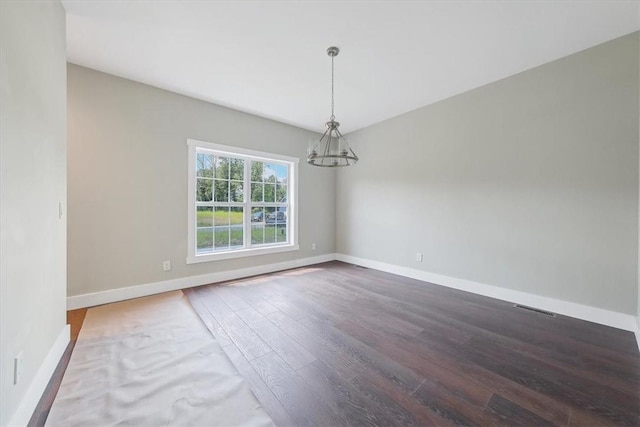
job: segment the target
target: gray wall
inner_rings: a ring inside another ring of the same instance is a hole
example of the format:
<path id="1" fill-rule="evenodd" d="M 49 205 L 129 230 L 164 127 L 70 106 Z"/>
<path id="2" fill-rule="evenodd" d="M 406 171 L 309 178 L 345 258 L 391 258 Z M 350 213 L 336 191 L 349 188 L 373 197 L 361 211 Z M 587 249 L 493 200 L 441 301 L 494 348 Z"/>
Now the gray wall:
<path id="1" fill-rule="evenodd" d="M 58 218 L 58 202 L 66 209 L 66 61 L 65 12 L 60 2 L 24 2 L 2 1 L 0 5 L 0 149 L 0 363 L 0 425 L 7 425 L 65 324 L 66 297 L 66 220 Z M 24 373 L 20 382 L 13 386 L 13 359 L 22 350 L 24 357 Z"/>
<path id="2" fill-rule="evenodd" d="M 337 175 L 337 249 L 339 253 L 626 313 L 636 314 L 638 283 L 638 74 L 638 33 L 632 34 L 350 134 L 356 153 L 362 158 L 356 167 L 340 170 Z M 416 252 L 424 253 L 424 263 L 415 262 Z"/>
<path id="3" fill-rule="evenodd" d="M 215 272 L 273 263 L 335 252 L 335 175 L 332 171 L 308 166 L 304 161 L 308 139 L 320 136 L 314 133 L 85 68 L 68 64 L 69 139 L 69 169 L 68 296 Z M 230 260 L 187 265 L 187 138 L 281 154 L 301 158 L 299 173 L 301 191 L 299 195 L 299 251 Z M 171 260 L 173 269 L 169 273 L 162 270 L 162 260 Z M 317 250 L 311 251 L 312 242 L 317 243 Z"/>

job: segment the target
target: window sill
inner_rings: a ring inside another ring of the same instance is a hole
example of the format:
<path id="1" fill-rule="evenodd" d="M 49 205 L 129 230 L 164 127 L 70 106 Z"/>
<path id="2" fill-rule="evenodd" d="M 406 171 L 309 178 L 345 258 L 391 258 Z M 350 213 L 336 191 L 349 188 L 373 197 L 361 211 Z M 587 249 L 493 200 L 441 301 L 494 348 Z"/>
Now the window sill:
<path id="1" fill-rule="evenodd" d="M 238 258 L 262 255 L 299 250 L 299 246 L 291 244 L 292 245 L 273 246 L 273 247 L 245 249 L 239 250 L 202 255 L 188 256 L 186 260 L 186 264 L 191 264 Z"/>

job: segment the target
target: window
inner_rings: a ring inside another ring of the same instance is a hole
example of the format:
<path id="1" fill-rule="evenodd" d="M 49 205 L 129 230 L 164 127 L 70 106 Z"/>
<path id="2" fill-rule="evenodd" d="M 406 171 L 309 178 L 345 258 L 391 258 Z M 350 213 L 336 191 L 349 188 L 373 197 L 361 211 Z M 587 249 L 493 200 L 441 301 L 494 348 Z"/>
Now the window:
<path id="1" fill-rule="evenodd" d="M 188 140 L 189 152 L 189 206 L 188 239 L 189 245 L 187 263 L 192 263 L 279 252 L 298 249 L 297 233 L 296 189 L 298 159 L 289 157 L 192 140 Z"/>

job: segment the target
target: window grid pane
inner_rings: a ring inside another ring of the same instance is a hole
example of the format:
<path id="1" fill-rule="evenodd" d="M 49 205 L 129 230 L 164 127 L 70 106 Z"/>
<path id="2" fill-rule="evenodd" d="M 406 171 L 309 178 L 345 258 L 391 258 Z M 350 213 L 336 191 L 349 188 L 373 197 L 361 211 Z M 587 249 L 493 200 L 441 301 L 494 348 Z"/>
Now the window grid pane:
<path id="1" fill-rule="evenodd" d="M 211 201 L 213 192 L 213 180 L 209 178 L 198 178 L 196 185 L 196 201 Z"/>
<path id="2" fill-rule="evenodd" d="M 229 243 L 230 247 L 235 248 L 242 248 L 244 244 L 244 208 L 240 207 L 231 207 L 230 210 L 230 238 Z"/>
<path id="3" fill-rule="evenodd" d="M 288 243 L 289 224 L 287 220 L 288 202 L 289 166 L 267 161 L 252 160 L 199 152 L 196 152 L 196 253 L 203 254 L 255 246 L 267 246 Z M 245 231 L 250 235 L 244 240 Z"/>
<path id="4" fill-rule="evenodd" d="M 213 228 L 197 228 L 197 253 L 200 254 L 211 253 L 213 250 Z"/>

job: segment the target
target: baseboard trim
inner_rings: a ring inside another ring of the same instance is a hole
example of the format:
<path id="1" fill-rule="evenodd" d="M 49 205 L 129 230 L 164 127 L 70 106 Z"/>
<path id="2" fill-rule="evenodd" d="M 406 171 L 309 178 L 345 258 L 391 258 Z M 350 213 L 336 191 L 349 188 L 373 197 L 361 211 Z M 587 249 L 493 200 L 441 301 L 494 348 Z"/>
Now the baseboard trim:
<path id="1" fill-rule="evenodd" d="M 403 276 L 447 287 L 502 300 L 539 308 L 567 316 L 634 332 L 638 341 L 638 323 L 635 316 L 571 302 L 508 289 L 464 279 L 461 279 L 381 262 L 342 254 L 336 254 L 337 260 Z"/>
<path id="2" fill-rule="evenodd" d="M 640 350 L 640 316 L 636 317 L 636 328 L 634 332 L 635 333 L 636 341 L 638 346 L 639 352 Z M 639 310 L 640 312 L 640 307 Z"/>
<path id="3" fill-rule="evenodd" d="M 37 372 L 9 423 L 8 426 L 24 426 L 28 425 L 29 421 L 55 370 L 70 340 L 70 325 L 65 325 L 62 329 Z"/>
<path id="4" fill-rule="evenodd" d="M 171 291 L 218 282 L 237 279 L 284 270 L 335 260 L 336 255 L 332 253 L 313 257 L 298 259 L 279 263 L 262 265 L 246 268 L 212 273 L 138 285 L 122 288 L 67 297 L 67 310 L 94 306 Z"/>
<path id="5" fill-rule="evenodd" d="M 67 310 L 93 306 L 140 297 L 207 284 L 242 278 L 337 260 L 431 283 L 506 301 L 535 307 L 572 317 L 634 332 L 640 351 L 640 317 L 557 299 L 485 284 L 469 280 L 457 278 L 348 255 L 332 253 L 318 256 L 246 268 L 175 279 L 98 292 L 67 297 Z"/>

